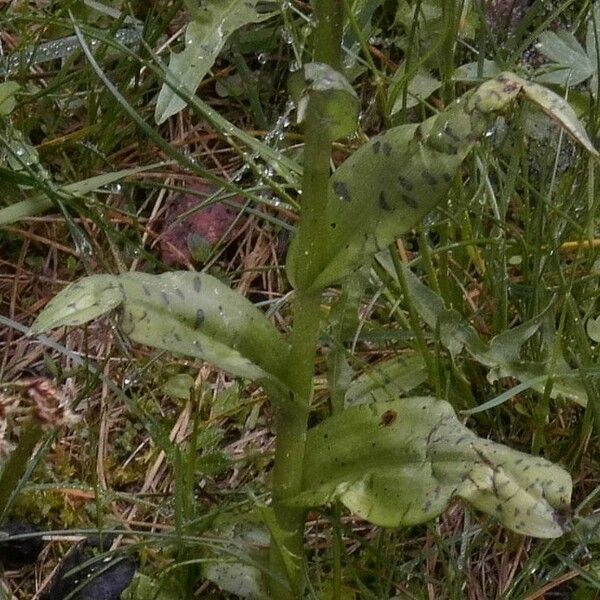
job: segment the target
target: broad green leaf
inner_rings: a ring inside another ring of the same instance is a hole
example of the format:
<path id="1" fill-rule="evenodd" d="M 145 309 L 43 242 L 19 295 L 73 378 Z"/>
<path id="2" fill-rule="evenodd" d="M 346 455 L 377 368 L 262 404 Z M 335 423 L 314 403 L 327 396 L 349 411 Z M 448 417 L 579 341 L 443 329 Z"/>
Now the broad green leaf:
<path id="1" fill-rule="evenodd" d="M 391 113 L 393 115 L 403 108 L 411 108 L 418 105 L 428 98 L 434 92 L 442 86 L 441 82 L 424 70 L 418 70 L 410 80 L 408 84 L 406 103 L 403 102 L 403 94 L 398 94 L 393 106 Z"/>
<path id="2" fill-rule="evenodd" d="M 317 506 L 338 499 L 353 512 L 375 524 L 390 527 L 412 525 L 424 522 L 440 514 L 452 499 L 460 498 L 496 518 L 508 528 L 521 534 L 544 538 L 558 537 L 565 532 L 562 513 L 569 509 L 572 484 L 568 473 L 545 459 L 531 456 L 477 436 L 459 422 L 449 403 L 426 397 L 415 397 L 388 402 L 352 407 L 326 420 L 308 433 L 304 466 L 303 490 L 290 504 L 302 506 Z"/>
<path id="3" fill-rule="evenodd" d="M 162 386 L 162 391 L 168 396 L 174 399 L 181 400 L 188 400 L 190 397 L 190 391 L 193 387 L 194 389 L 195 381 L 189 374 L 181 373 L 171 376 Z"/>
<path id="4" fill-rule="evenodd" d="M 273 16 L 275 12 L 260 12 L 257 8 L 259 0 L 208 0 L 198 7 L 199 13 L 188 26 L 185 35 L 185 49 L 178 53 L 172 53 L 169 64 L 169 71 L 188 92 L 193 94 L 203 78 L 208 72 L 231 34 L 238 29 L 248 24 L 261 22 Z M 184 108 L 186 104 L 167 84 L 163 84 L 158 97 L 155 112 L 155 119 L 158 125 Z"/>
<path id="5" fill-rule="evenodd" d="M 411 302 L 424 322 L 435 332 L 439 332 L 440 341 L 456 358 L 464 349 L 478 362 L 491 369 L 487 379 L 492 382 L 505 377 L 511 377 L 523 382 L 529 382 L 531 388 L 543 394 L 549 378 L 553 383 L 551 393 L 552 398 L 562 397 L 574 401 L 584 407 L 587 403 L 587 394 L 575 371 L 559 356 L 550 372 L 550 361 L 546 360 L 538 363 L 524 360 L 519 356 L 523 346 L 540 328 L 547 315 L 546 311 L 536 318 L 500 334 L 492 339 L 489 344 L 485 342 L 463 316 L 455 310 L 447 310 L 441 298 L 406 267 L 402 267 Z M 493 400 L 483 406 L 496 406 Z M 479 408 L 469 412 L 477 412 Z"/>
<path id="6" fill-rule="evenodd" d="M 334 140 L 344 137 L 355 131 L 357 126 L 360 107 L 360 103 L 355 91 L 343 75 L 326 64 L 314 62 L 305 64 L 302 70 L 295 73 L 290 77 L 289 85 L 291 94 L 298 105 L 298 123 L 303 121 L 309 102 L 318 102 L 318 107 L 315 114 L 319 121 L 320 128 L 327 139 Z"/>
<path id="7" fill-rule="evenodd" d="M 432 148 L 417 136 L 418 125 L 404 125 L 379 135 L 358 150 L 336 170 L 330 180 L 329 191 L 323 222 L 328 231 L 324 232 L 319 248 L 312 257 L 297 256 L 297 246 L 294 239 L 288 253 L 288 275 L 295 286 L 301 288 L 320 288 L 335 282 L 362 265 L 377 251 L 384 248 L 394 239 L 411 228 L 437 204 L 445 198 L 455 174 L 472 144 L 467 141 L 453 156 Z M 310 267 L 309 280 L 298 280 L 296 265 L 307 260 Z"/>
<path id="8" fill-rule="evenodd" d="M 479 62 L 471 62 L 462 65 L 455 70 L 452 77 L 456 81 L 477 81 L 482 79 L 486 79 L 500 75 L 502 70 L 498 64 L 491 60 L 485 59 L 483 62 L 481 75 L 479 75 Z"/>
<path id="9" fill-rule="evenodd" d="M 123 300 L 123 294 L 118 285 L 118 279 L 111 275 L 95 275 L 71 284 L 66 287 L 49 302 L 37 318 L 31 328 L 31 334 L 46 332 L 60 326 L 79 326 L 103 315 L 119 306 Z"/>
<path id="10" fill-rule="evenodd" d="M 202 568 L 202 575 L 224 591 L 233 594 L 237 597 L 255 600 L 267 600 L 268 595 L 262 570 L 266 570 L 269 549 L 271 541 L 268 529 L 259 516 L 251 513 L 235 516 L 224 517 L 213 531 L 223 544 L 221 552 L 215 551 L 216 557 L 204 561 Z"/>
<path id="11" fill-rule="evenodd" d="M 0 84 L 0 116 L 6 116 L 12 112 L 16 106 L 16 100 L 15 96 L 21 87 L 16 81 L 7 81 Z"/>
<path id="12" fill-rule="evenodd" d="M 331 176 L 328 195 L 323 213 L 321 234 L 301 257 L 297 238 L 292 241 L 287 260 L 288 278 L 297 289 L 320 289 L 337 282 L 370 261 L 373 255 L 416 224 L 431 210 L 446 199 L 451 184 L 463 161 L 478 140 L 482 138 L 495 114 L 507 110 L 512 102 L 522 97 L 535 103 L 592 153 L 598 155 L 573 110 L 563 98 L 537 84 L 528 82 L 511 73 L 503 73 L 453 103 L 445 110 L 420 125 L 403 125 L 378 135 L 348 158 Z"/>
<path id="13" fill-rule="evenodd" d="M 414 353 L 407 355 L 403 354 L 371 367 L 367 367 L 364 373 L 354 380 L 347 390 L 345 397 L 345 404 L 346 408 L 359 405 L 390 400 L 406 394 L 427 380 L 427 372 L 425 363 L 421 355 Z"/>
<path id="14" fill-rule="evenodd" d="M 577 117 L 576 113 L 566 100 L 549 89 L 533 82 L 523 81 L 523 94 L 525 98 L 533 103 L 537 106 L 567 132 L 574 140 L 578 142 L 589 152 L 595 157 L 598 157 L 598 152 L 590 140 L 583 126 Z"/>
<path id="15" fill-rule="evenodd" d="M 482 84 L 469 100 L 468 105 L 470 109 L 477 109 L 486 112 L 505 110 L 508 106 L 508 98 L 514 99 L 520 96 L 537 106 L 560 126 L 572 137 L 594 156 L 598 157 L 598 153 L 586 133 L 574 110 L 566 100 L 551 90 L 534 82 L 523 79 L 512 73 L 504 72 L 494 79 Z"/>
<path id="16" fill-rule="evenodd" d="M 124 332 L 134 341 L 150 346 L 202 359 L 238 376 L 254 379 L 270 379 L 278 382 L 284 371 L 288 354 L 288 345 L 263 313 L 242 296 L 210 275 L 191 272 L 175 272 L 156 275 L 129 273 L 115 276 L 99 275 L 88 277 L 68 286 L 53 299 L 32 325 L 31 333 L 39 333 L 60 325 L 78 325 L 97 317 L 118 306 L 121 308 L 120 322 Z"/>
<path id="17" fill-rule="evenodd" d="M 566 86 L 576 86 L 592 76 L 594 68 L 585 51 L 574 36 L 568 31 L 557 32 L 547 31 L 541 34 L 539 39 L 540 49 L 543 54 L 553 61 L 548 70 L 536 77 L 537 81 L 544 83 L 551 83 Z"/>

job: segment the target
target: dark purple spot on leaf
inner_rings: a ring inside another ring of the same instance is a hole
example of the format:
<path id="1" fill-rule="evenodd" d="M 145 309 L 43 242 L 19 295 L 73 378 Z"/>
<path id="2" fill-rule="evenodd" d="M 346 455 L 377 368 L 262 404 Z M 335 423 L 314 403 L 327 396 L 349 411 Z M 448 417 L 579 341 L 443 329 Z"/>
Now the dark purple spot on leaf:
<path id="1" fill-rule="evenodd" d="M 194 277 L 193 282 L 193 287 L 194 291 L 199 293 L 201 289 L 201 278 L 199 277 Z"/>
<path id="2" fill-rule="evenodd" d="M 378 154 L 380 150 L 381 146 L 381 142 L 380 141 L 376 141 L 373 145 L 373 150 L 374 154 Z"/>
<path id="3" fill-rule="evenodd" d="M 382 415 L 380 419 L 380 426 L 387 427 L 391 425 L 397 420 L 398 414 L 395 410 L 386 410 Z"/>
<path id="4" fill-rule="evenodd" d="M 347 186 L 344 182 L 338 181 L 333 182 L 333 189 L 336 195 L 342 200 L 346 202 L 351 202 L 351 196 Z"/>
<path id="5" fill-rule="evenodd" d="M 435 177 L 428 171 L 424 170 L 422 173 L 422 177 L 427 184 L 431 186 L 437 185 L 437 181 Z"/>
<path id="6" fill-rule="evenodd" d="M 413 198 L 405 194 L 402 194 L 401 199 L 402 197 L 403 202 L 409 206 L 410 207 L 416 209 L 418 206 L 418 202 Z"/>
<path id="7" fill-rule="evenodd" d="M 392 151 L 392 147 L 389 143 L 385 142 L 384 142 L 382 147 L 383 151 L 383 154 L 387 157 L 389 157 Z"/>
<path id="8" fill-rule="evenodd" d="M 195 328 L 199 328 L 203 323 L 205 319 L 205 314 L 203 310 L 201 309 L 197 309 L 195 317 Z"/>
<path id="9" fill-rule="evenodd" d="M 405 177 L 401 175 L 397 177 L 400 183 L 406 190 L 410 191 L 413 189 L 413 185 L 411 181 L 406 177 Z"/>
<path id="10" fill-rule="evenodd" d="M 381 191 L 378 198 L 378 203 L 380 207 L 381 208 L 386 211 L 390 211 L 391 207 L 388 203 L 385 197 L 385 195 L 383 191 Z"/>
<path id="11" fill-rule="evenodd" d="M 506 94 L 510 94 L 520 88 L 519 84 L 515 82 L 507 82 L 503 87 L 503 92 Z"/>

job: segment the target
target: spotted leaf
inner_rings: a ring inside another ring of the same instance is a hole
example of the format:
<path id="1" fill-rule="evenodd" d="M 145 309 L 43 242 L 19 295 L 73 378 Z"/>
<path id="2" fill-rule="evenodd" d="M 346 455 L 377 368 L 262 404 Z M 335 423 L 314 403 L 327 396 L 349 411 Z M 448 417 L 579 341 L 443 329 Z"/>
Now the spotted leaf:
<path id="1" fill-rule="evenodd" d="M 392 527 L 422 523 L 440 514 L 453 498 L 461 498 L 480 510 L 492 515 L 510 529 L 521 534 L 544 538 L 558 537 L 565 532 L 563 514 L 569 507 L 572 483 L 568 472 L 544 459 L 528 455 L 479 437 L 459 422 L 451 406 L 447 402 L 427 397 L 414 397 L 394 401 L 355 406 L 335 415 L 308 432 L 304 465 L 303 491 L 288 503 L 298 506 L 316 506 L 338 499 L 357 515 L 377 525 Z"/>
<path id="2" fill-rule="evenodd" d="M 292 242 L 288 256 L 288 276 L 297 288 L 319 288 L 333 283 L 364 264 L 366 259 L 415 225 L 446 196 L 453 178 L 472 145 L 469 139 L 459 137 L 453 154 L 434 148 L 419 136 L 420 128 L 416 125 L 404 125 L 381 134 L 362 147 L 340 166 L 330 179 L 328 199 L 324 212 L 323 222 L 326 229 L 313 255 L 299 257 L 296 240 Z M 454 135 L 450 125 L 447 130 Z"/>
<path id="3" fill-rule="evenodd" d="M 31 333 L 35 334 L 47 331 L 60 326 L 77 326 L 88 322 L 105 314 L 120 305 L 123 300 L 123 292 L 119 289 L 115 277 L 111 275 L 95 275 L 69 285 L 50 301 L 31 327 Z"/>
<path id="4" fill-rule="evenodd" d="M 288 278 L 297 289 L 320 289 L 339 281 L 371 260 L 372 256 L 415 225 L 429 212 L 446 199 L 452 182 L 464 160 L 492 123 L 497 113 L 508 109 L 513 102 L 521 98 L 531 101 L 549 115 L 592 154 L 597 153 L 569 104 L 553 92 L 510 73 L 503 73 L 460 98 L 443 111 L 420 125 L 402 125 L 378 135 L 348 158 L 331 176 L 319 239 L 310 247 L 300 252 L 297 239 L 293 240 L 287 258 Z"/>
<path id="5" fill-rule="evenodd" d="M 150 346 L 202 359 L 238 376 L 254 379 L 277 379 L 283 375 L 288 353 L 288 345 L 263 313 L 242 296 L 210 275 L 191 272 L 175 272 L 159 275 L 129 273 L 116 276 L 98 275 L 86 278 L 60 292 L 38 317 L 31 330 L 34 334 L 62 325 L 79 325 L 120 306 L 120 323 L 123 330 L 132 340 Z"/>

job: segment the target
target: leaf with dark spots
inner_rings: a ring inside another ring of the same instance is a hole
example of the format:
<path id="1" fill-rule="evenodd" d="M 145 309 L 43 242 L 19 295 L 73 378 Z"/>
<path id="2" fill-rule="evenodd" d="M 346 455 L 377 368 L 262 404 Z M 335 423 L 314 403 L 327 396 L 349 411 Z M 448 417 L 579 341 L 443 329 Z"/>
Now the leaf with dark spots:
<path id="1" fill-rule="evenodd" d="M 435 186 L 437 184 L 437 180 L 430 172 L 426 170 L 422 172 L 422 177 L 427 184 L 431 186 Z"/>
<path id="2" fill-rule="evenodd" d="M 398 175 L 398 179 L 402 187 L 409 191 L 413 190 L 413 184 L 410 179 L 402 175 Z"/>
<path id="3" fill-rule="evenodd" d="M 351 407 L 331 417 L 309 431 L 307 439 L 302 492 L 290 501 L 290 505 L 306 507 L 318 506 L 339 499 L 348 509 L 374 524 L 392 527 L 419 524 L 439 515 L 453 498 L 458 497 L 498 519 L 507 527 L 521 534 L 545 538 L 558 537 L 564 533 L 561 514 L 569 509 L 572 484 L 568 472 L 546 460 L 531 456 L 479 437 L 461 424 L 449 403 L 429 397 L 414 397 Z M 527 518 L 515 519 L 515 508 Z"/>
<path id="4" fill-rule="evenodd" d="M 332 185 L 335 193 L 339 198 L 346 202 L 351 202 L 351 197 L 347 186 L 344 182 L 338 181 L 334 181 Z"/>
<path id="5" fill-rule="evenodd" d="M 287 274 L 293 286 L 305 290 L 317 290 L 338 282 L 370 261 L 374 254 L 416 225 L 426 214 L 446 199 L 451 184 L 462 163 L 477 142 L 481 140 L 498 112 L 506 111 L 513 101 L 523 97 L 537 104 L 591 152 L 596 154 L 580 123 L 567 103 L 551 91 L 529 83 L 510 73 L 503 73 L 501 77 L 487 81 L 420 125 L 402 125 L 377 136 L 359 149 L 340 165 L 332 176 L 325 208 L 322 215 L 324 223 L 335 223 L 306 254 L 300 256 L 297 238 L 292 240 L 287 259 Z M 381 190 L 386 194 L 373 201 L 375 190 Z"/>
<path id="6" fill-rule="evenodd" d="M 104 312 L 121 305 L 120 324 L 125 334 L 138 343 L 205 360 L 237 376 L 270 381 L 282 388 L 289 351 L 288 344 L 263 313 L 242 296 L 210 275 L 191 272 L 174 272 L 157 275 L 138 273 L 127 273 L 115 276 L 98 275 L 85 278 L 78 283 L 76 288 L 69 286 L 57 295 L 48 308 L 39 315 L 31 330 L 38 333 L 58 326 L 75 324 L 74 319 L 84 322 L 103 314 L 100 310 L 81 314 L 80 307 L 100 289 L 100 302 L 105 308 Z M 114 302 L 106 302 L 102 295 L 109 282 L 117 295 Z M 77 307 L 74 312 L 65 308 L 65 297 Z"/>
<path id="7" fill-rule="evenodd" d="M 379 205 L 383 210 L 388 211 L 392 210 L 391 206 L 387 203 L 385 196 L 385 194 L 383 191 L 379 193 L 378 200 Z"/>
<path id="8" fill-rule="evenodd" d="M 115 283 L 112 275 L 97 275 L 88 279 L 85 286 L 81 282 L 68 285 L 62 292 L 50 301 L 31 327 L 30 334 L 35 334 L 52 329 L 59 326 L 65 326 L 78 325 L 92 320 L 103 315 L 120 305 L 123 299 L 123 292 Z"/>
<path id="9" fill-rule="evenodd" d="M 408 195 L 402 193 L 401 197 L 402 201 L 408 206 L 414 209 L 418 209 L 418 203 L 415 199 Z"/>

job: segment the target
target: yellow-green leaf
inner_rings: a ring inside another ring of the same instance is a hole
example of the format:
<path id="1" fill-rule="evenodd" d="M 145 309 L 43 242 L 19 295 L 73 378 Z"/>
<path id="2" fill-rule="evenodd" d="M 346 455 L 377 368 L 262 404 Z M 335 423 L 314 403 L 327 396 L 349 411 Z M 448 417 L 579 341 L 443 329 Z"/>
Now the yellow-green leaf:
<path id="1" fill-rule="evenodd" d="M 569 474 L 563 469 L 542 458 L 528 455 L 479 437 L 460 423 L 448 402 L 427 397 L 414 397 L 399 400 L 352 407 L 330 418 L 308 432 L 304 465 L 303 491 L 288 503 L 297 506 L 316 506 L 338 499 L 359 516 L 378 525 L 392 527 L 422 523 L 440 514 L 454 498 L 460 498 L 497 519 L 510 529 L 521 534 L 544 538 L 558 537 L 565 532 L 564 514 L 569 508 L 572 484 Z"/>
<path id="2" fill-rule="evenodd" d="M 181 85 L 188 92 L 193 94 L 201 81 L 208 72 L 231 34 L 240 27 L 252 23 L 257 23 L 273 16 L 274 12 L 260 12 L 257 8 L 259 0 L 208 0 L 198 7 L 198 13 L 186 29 L 184 50 L 178 53 L 172 53 L 169 65 L 169 74 L 173 85 Z M 177 95 L 170 86 L 165 83 L 161 89 L 157 101 L 155 112 L 155 119 L 158 125 L 184 108 L 187 103 Z"/>

